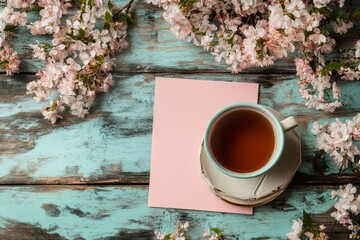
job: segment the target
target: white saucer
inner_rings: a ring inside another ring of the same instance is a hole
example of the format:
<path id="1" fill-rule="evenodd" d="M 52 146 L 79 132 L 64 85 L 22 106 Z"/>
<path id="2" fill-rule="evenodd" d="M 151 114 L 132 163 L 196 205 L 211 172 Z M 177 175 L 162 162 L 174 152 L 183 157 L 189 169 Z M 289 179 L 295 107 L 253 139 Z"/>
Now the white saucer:
<path id="1" fill-rule="evenodd" d="M 221 198 L 227 201 L 237 204 L 247 206 L 258 206 L 269 202 L 274 199 L 284 191 L 294 176 L 301 163 L 301 142 L 299 134 L 295 130 L 291 130 L 285 133 L 285 144 L 283 153 L 278 163 L 265 174 L 254 178 L 242 179 L 231 177 L 219 171 L 210 161 L 206 156 L 203 144 L 201 146 L 200 158 L 201 168 L 201 174 L 208 188 Z M 285 118 L 278 113 L 271 109 L 270 110 L 281 120 Z"/>

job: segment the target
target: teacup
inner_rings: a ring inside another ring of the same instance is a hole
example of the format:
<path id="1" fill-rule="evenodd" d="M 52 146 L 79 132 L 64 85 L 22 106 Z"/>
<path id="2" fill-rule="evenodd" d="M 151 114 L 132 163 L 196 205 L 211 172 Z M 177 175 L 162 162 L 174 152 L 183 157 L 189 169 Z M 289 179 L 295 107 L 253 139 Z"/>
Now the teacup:
<path id="1" fill-rule="evenodd" d="M 284 148 L 284 132 L 288 131 L 296 127 L 297 123 L 294 117 L 289 117 L 281 121 L 266 107 L 259 104 L 241 102 L 224 107 L 213 116 L 206 129 L 204 140 L 204 146 L 207 157 L 214 166 L 223 173 L 229 176 L 239 178 L 253 178 L 261 175 L 267 172 L 277 163 L 281 156 Z"/>

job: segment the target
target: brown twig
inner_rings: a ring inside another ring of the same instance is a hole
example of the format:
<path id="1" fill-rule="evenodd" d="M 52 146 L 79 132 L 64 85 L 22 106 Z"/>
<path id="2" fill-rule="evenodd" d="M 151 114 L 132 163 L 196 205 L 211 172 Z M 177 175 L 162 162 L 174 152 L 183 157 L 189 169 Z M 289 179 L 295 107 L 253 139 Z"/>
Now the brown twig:
<path id="1" fill-rule="evenodd" d="M 117 16 L 119 14 L 125 9 L 126 9 L 125 14 L 128 14 L 132 5 L 135 0 L 130 0 L 129 3 L 128 3 L 115 14 L 114 13 L 113 18 Z"/>
<path id="2" fill-rule="evenodd" d="M 331 240 L 334 230 L 335 227 L 337 223 L 337 221 L 335 220 L 331 229 L 330 236 L 329 235 L 329 240 Z"/>

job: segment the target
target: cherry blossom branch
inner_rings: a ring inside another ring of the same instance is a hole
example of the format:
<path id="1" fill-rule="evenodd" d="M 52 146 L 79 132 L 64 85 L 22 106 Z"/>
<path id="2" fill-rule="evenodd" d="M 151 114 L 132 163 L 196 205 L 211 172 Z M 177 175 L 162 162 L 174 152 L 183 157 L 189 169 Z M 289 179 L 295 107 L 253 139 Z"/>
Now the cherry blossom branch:
<path id="1" fill-rule="evenodd" d="M 115 19 L 113 15 L 113 4 L 109 1 L 107 8 L 98 0 L 84 0 L 79 10 L 76 12 L 71 21 L 67 19 L 66 24 L 58 24 L 58 30 L 54 31 L 51 43 L 41 42 L 35 45 L 30 45 L 33 49 L 35 57 L 47 62 L 45 69 L 38 72 L 39 80 L 31 82 L 27 85 L 27 93 L 34 96 L 35 101 L 43 101 L 49 99 L 53 92 L 57 93 L 57 98 L 51 100 L 49 106 L 44 108 L 42 112 L 45 118 L 50 120 L 53 123 L 62 118 L 61 114 L 65 109 L 69 109 L 72 114 L 80 117 L 84 117 L 88 114 L 97 94 L 103 92 L 108 92 L 110 88 L 114 83 L 111 72 L 115 64 L 113 56 L 129 46 L 125 38 L 127 28 L 132 19 L 128 14 L 123 18 Z M 101 21 L 105 22 L 101 28 L 95 24 Z M 125 5 L 130 8 L 131 4 Z"/>
<path id="2" fill-rule="evenodd" d="M 111 71 L 115 65 L 113 57 L 128 46 L 125 36 L 128 25 L 134 24 L 129 12 L 134 0 L 132 0 L 122 8 L 125 12 L 113 17 L 113 4 L 109 1 L 106 9 L 101 0 L 82 0 L 79 9 L 71 19 L 66 20 L 65 25 L 62 21 L 63 17 L 71 6 L 70 0 L 9 0 L 7 6 L 0 14 L 0 67 L 5 68 L 8 75 L 19 71 L 20 58 L 10 44 L 14 29 L 25 24 L 33 35 L 47 35 L 52 34 L 53 38 L 50 42 L 40 42 L 31 45 L 35 57 L 47 62 L 45 68 L 37 72 L 38 80 L 31 82 L 27 85 L 27 93 L 33 96 L 36 101 L 50 100 L 49 106 L 44 108 L 42 114 L 53 123 L 62 118 L 59 114 L 68 108 L 72 114 L 83 117 L 88 113 L 97 93 L 107 92 L 114 82 L 112 78 Z M 28 10 L 39 13 L 39 19 L 28 24 L 27 15 Z M 98 21 L 104 21 L 102 28 L 97 25 Z M 54 92 L 56 98 L 50 98 Z"/>
<path id="3" fill-rule="evenodd" d="M 355 50 L 358 51 L 358 43 L 354 50 L 348 54 L 346 63 L 335 58 L 332 62 L 325 57 L 332 52 L 336 44 L 335 40 L 331 36 L 330 28 L 337 34 L 345 34 L 354 24 L 347 18 L 353 9 L 344 9 L 345 0 L 316 0 L 312 1 L 290 0 L 235 1 L 228 0 L 224 1 L 217 0 L 211 1 L 189 0 L 146 0 L 146 2 L 162 7 L 164 11 L 163 17 L 171 25 L 170 30 L 179 38 L 191 42 L 211 52 L 217 62 L 224 61 L 233 73 L 237 73 L 252 67 L 263 67 L 271 65 L 277 60 L 288 56 L 289 52 L 297 52 L 299 56 L 295 61 L 301 95 L 306 101 L 305 105 L 311 108 L 331 112 L 342 106 L 340 89 L 334 80 L 333 75 L 340 74 L 342 80 L 359 80 L 360 76 L 359 61 L 359 56 L 353 54 Z M 351 61 L 353 56 L 357 57 L 355 61 Z"/>
<path id="4" fill-rule="evenodd" d="M 317 147 L 319 150 L 323 150 L 330 155 L 336 165 L 341 170 L 347 169 L 350 163 L 351 166 L 355 165 L 356 170 L 359 168 L 359 159 L 360 151 L 358 147 L 355 142 L 360 140 L 360 112 L 351 120 L 344 122 L 339 119 L 336 119 L 335 122 L 329 123 L 328 122 L 321 125 L 317 122 L 314 123 L 312 133 L 317 136 Z"/>
<path id="5" fill-rule="evenodd" d="M 131 7 L 134 1 L 135 0 L 130 0 L 130 2 L 122 8 L 119 10 L 117 12 L 113 17 L 115 18 L 116 16 L 122 12 L 123 12 L 124 9 L 126 9 L 125 12 L 125 14 L 128 14 Z"/>
<path id="6" fill-rule="evenodd" d="M 190 224 L 186 221 L 187 222 L 182 222 L 178 221 L 176 225 L 176 227 L 173 233 L 162 233 L 158 230 L 155 230 L 154 233 L 156 237 L 156 239 L 161 240 L 183 240 L 187 239 L 186 236 L 185 236 Z M 222 230 L 218 228 L 212 227 L 203 234 L 203 237 L 209 240 L 226 240 L 222 235 Z"/>

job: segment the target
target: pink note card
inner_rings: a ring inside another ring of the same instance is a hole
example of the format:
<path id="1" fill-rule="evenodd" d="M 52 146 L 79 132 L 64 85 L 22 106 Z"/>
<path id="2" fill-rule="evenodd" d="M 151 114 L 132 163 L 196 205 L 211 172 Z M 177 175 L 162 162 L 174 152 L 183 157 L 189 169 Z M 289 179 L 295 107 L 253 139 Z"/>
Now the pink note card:
<path id="1" fill-rule="evenodd" d="M 253 214 L 253 209 L 249 207 L 241 207 L 222 200 L 213 194 L 204 183 L 201 177 L 199 156 L 201 143 L 208 123 L 211 118 L 218 110 L 227 105 L 241 101 L 257 103 L 258 97 L 258 84 L 215 81 L 163 78 L 157 77 L 155 84 L 155 94 L 151 162 L 149 196 L 148 203 L 150 207 L 174 208 L 246 214 Z"/>

